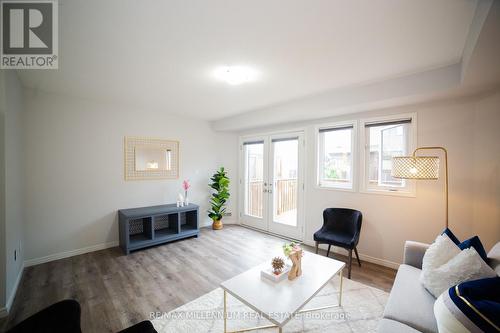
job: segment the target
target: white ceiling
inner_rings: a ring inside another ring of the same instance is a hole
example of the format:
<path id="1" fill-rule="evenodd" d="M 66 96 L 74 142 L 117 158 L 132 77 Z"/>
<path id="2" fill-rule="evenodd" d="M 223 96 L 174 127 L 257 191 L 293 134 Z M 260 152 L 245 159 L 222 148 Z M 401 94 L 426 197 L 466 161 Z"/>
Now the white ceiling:
<path id="1" fill-rule="evenodd" d="M 59 0 L 59 70 L 20 70 L 20 76 L 25 86 L 42 90 L 157 109 L 209 120 L 218 119 L 338 88 L 382 80 L 460 62 L 478 0 L 249 0 L 245 1 L 223 0 L 198 1 L 190 0 L 147 1 L 127 0 Z M 258 81 L 238 86 L 229 86 L 213 78 L 212 70 L 219 65 L 245 65 L 254 67 L 262 73 Z"/>

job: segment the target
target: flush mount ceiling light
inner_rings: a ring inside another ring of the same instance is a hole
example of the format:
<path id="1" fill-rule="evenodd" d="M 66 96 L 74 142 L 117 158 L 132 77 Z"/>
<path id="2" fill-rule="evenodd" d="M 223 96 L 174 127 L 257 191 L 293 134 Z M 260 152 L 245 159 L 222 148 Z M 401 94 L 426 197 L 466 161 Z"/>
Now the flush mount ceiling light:
<path id="1" fill-rule="evenodd" d="M 215 69 L 214 74 L 217 79 L 225 82 L 230 85 L 238 85 L 256 80 L 258 74 L 257 71 L 252 68 L 245 66 L 222 66 Z"/>

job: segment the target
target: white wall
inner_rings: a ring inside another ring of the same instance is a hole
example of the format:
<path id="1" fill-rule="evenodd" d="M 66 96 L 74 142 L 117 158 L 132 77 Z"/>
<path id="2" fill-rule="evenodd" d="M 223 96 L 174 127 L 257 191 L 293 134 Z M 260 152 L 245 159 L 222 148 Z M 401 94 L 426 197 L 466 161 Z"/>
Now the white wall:
<path id="1" fill-rule="evenodd" d="M 500 239 L 500 131 L 498 127 L 500 123 L 500 93 L 483 99 L 477 103 L 475 109 L 474 132 L 473 173 L 474 177 L 473 188 L 472 224 L 471 233 L 480 235 L 486 240 L 487 245 L 491 245 Z"/>
<path id="2" fill-rule="evenodd" d="M 58 95 L 41 93 L 28 90 L 26 94 L 26 112 L 24 120 L 26 175 L 26 223 L 25 234 L 26 258 L 32 263 L 37 259 L 56 254 L 97 245 L 108 246 L 118 242 L 117 209 L 127 208 L 175 202 L 183 179 L 190 179 L 192 184 L 190 195 L 191 202 L 200 204 L 200 223 L 206 225 L 211 223 L 207 216 L 209 189 L 208 184 L 210 175 L 221 165 L 226 163 L 227 152 L 233 150 L 232 143 L 236 141 L 236 136 L 228 134 L 218 135 L 210 127 L 208 122 L 170 115 L 165 110 L 144 110 L 123 106 L 99 103 Z M 180 140 L 180 177 L 176 180 L 158 180 L 124 181 L 123 142 L 125 136 L 157 137 Z"/>
<path id="3" fill-rule="evenodd" d="M 307 159 L 305 205 L 306 241 L 312 244 L 312 234 L 322 226 L 322 211 L 328 207 L 347 207 L 361 210 L 364 216 L 359 251 L 366 256 L 382 260 L 389 265 L 402 262 L 404 240 L 412 240 L 431 242 L 444 227 L 445 207 L 442 177 L 439 181 L 418 181 L 417 186 L 417 197 L 414 198 L 319 189 L 314 186 L 316 177 L 314 168 L 316 156 L 314 125 L 328 122 L 399 113 L 418 112 L 418 146 L 445 146 L 449 152 L 450 180 L 450 226 L 461 239 L 478 233 L 488 251 L 500 238 L 500 182 L 499 178 L 500 154 L 499 148 L 500 134 L 497 127 L 500 122 L 500 93 L 480 100 L 460 100 L 382 110 L 342 116 L 311 122 L 294 123 L 289 125 L 264 128 L 241 132 L 240 135 L 292 128 L 304 128 L 306 132 Z"/>
<path id="4" fill-rule="evenodd" d="M 8 309 L 12 303 L 22 271 L 23 263 L 23 256 L 24 252 L 22 248 L 23 230 L 23 178 L 22 127 L 21 120 L 24 108 L 23 97 L 23 89 L 15 71 L 2 71 L 1 75 L 2 85 L 2 93 L 1 108 L 4 115 L 4 136 L 5 140 L 3 141 L 5 157 L 5 210 L 1 210 L 5 213 L 5 243 L 2 242 L 5 251 L 4 255 L 5 259 L 5 303 Z"/>

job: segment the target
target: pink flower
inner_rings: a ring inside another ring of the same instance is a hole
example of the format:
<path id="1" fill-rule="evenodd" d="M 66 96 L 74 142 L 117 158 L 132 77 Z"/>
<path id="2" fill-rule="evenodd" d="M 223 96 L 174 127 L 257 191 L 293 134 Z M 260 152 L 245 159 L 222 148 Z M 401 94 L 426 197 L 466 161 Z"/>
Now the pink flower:
<path id="1" fill-rule="evenodd" d="M 191 184 L 190 186 L 189 180 L 184 180 L 182 184 L 183 189 L 186 191 L 190 188 Z"/>

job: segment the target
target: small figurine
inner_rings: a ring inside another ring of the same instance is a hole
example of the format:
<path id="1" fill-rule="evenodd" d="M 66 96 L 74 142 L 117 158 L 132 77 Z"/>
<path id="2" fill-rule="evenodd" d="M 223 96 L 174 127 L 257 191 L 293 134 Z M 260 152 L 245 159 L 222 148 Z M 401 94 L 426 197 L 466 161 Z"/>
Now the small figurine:
<path id="1" fill-rule="evenodd" d="M 271 264 L 273 269 L 273 273 L 276 275 L 282 274 L 281 273 L 282 271 L 285 266 L 285 262 L 284 262 L 283 258 L 279 257 L 275 257 L 274 259 L 273 257 Z"/>
<path id="2" fill-rule="evenodd" d="M 178 195 L 177 206 L 180 207 L 184 207 L 184 198 L 182 194 L 180 192 Z"/>

